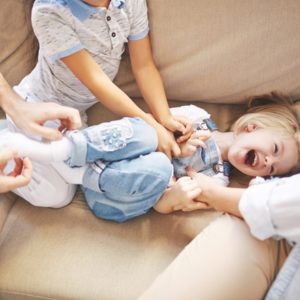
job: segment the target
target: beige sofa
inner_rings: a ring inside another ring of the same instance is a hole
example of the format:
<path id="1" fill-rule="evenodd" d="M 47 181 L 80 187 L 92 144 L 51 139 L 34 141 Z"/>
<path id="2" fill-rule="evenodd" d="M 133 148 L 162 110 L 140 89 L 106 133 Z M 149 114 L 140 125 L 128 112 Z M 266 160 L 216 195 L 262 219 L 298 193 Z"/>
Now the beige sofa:
<path id="1" fill-rule="evenodd" d="M 99 299 L 123 300 L 136 299 L 196 235 L 210 222 L 221 213 L 213 211 L 203 211 L 162 215 L 152 212 L 121 225 L 98 219 L 90 212 L 79 191 L 72 203 L 63 209 L 35 208 L 11 193 L 1 195 L 0 206 L 0 299 L 82 299 L 86 300 Z M 285 92 L 296 98 L 300 96 L 300 17 L 300 4 L 298 0 L 229 0 L 225 1 L 215 0 L 148 0 L 152 44 L 155 60 L 161 72 L 171 106 L 194 102 L 209 110 L 221 129 L 225 129 L 233 116 L 242 112 L 246 96 L 277 90 Z M 0 70 L 13 86 L 34 66 L 36 46 L 26 14 L 31 5 L 29 0 L 10 0 L 1 2 L 0 19 Z M 116 83 L 140 104 L 144 107 L 130 71 L 128 55 L 125 55 Z M 116 117 L 97 104 L 89 111 L 90 124 Z"/>

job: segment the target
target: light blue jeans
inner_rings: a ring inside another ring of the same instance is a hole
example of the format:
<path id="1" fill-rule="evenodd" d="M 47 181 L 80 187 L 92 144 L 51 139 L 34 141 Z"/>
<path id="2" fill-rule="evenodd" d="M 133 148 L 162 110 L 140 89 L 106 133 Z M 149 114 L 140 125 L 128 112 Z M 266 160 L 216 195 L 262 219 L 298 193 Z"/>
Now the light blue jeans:
<path id="1" fill-rule="evenodd" d="M 167 187 L 173 172 L 172 164 L 165 154 L 155 151 L 157 147 L 157 136 L 155 130 L 141 119 L 137 118 L 123 118 L 123 119 L 89 127 L 83 130 L 71 133 L 70 137 L 75 149 L 67 163 L 72 167 L 81 166 L 87 163 L 90 165 L 84 175 L 82 187 L 88 205 L 96 216 L 105 219 L 122 222 L 146 213 L 159 199 Z"/>

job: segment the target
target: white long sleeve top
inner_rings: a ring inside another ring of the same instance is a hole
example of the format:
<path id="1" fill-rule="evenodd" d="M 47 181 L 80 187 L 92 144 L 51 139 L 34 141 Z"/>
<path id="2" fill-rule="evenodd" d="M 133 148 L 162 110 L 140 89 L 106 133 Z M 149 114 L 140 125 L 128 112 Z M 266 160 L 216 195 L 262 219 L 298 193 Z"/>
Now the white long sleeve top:
<path id="1" fill-rule="evenodd" d="M 300 174 L 291 177 L 271 180 L 249 187 L 242 197 L 239 206 L 240 211 L 246 222 L 248 224 L 253 235 L 259 239 L 265 239 L 270 237 L 277 238 L 286 238 L 294 247 L 268 292 L 264 300 L 296 300 L 300 299 Z"/>
<path id="2" fill-rule="evenodd" d="M 300 174 L 298 174 L 293 176 L 285 178 L 277 178 L 272 180 L 268 180 L 261 184 L 257 184 L 250 186 L 244 194 L 240 202 L 239 207 L 241 213 L 246 222 L 249 226 L 253 235 L 259 239 L 265 239 L 270 237 L 277 238 L 285 238 L 293 245 L 300 242 Z"/>

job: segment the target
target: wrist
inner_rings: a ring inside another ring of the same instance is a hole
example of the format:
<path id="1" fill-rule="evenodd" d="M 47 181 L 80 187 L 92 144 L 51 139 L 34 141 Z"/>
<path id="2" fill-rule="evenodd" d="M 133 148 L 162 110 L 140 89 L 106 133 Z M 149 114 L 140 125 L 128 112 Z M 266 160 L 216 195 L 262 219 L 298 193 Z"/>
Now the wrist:
<path id="1" fill-rule="evenodd" d="M 208 204 L 216 210 L 222 210 L 222 206 L 221 204 L 224 192 L 223 190 L 223 186 L 216 184 L 217 185 L 210 186 L 204 190 L 204 199 L 209 199 Z"/>
<path id="2" fill-rule="evenodd" d="M 168 125 L 170 121 L 168 120 L 172 119 L 172 116 L 169 110 L 159 114 L 156 118 L 157 121 L 163 126 L 167 128 L 168 128 Z"/>
<path id="3" fill-rule="evenodd" d="M 23 99 L 5 82 L 3 82 L 3 76 L 0 81 L 0 104 L 3 109 L 7 114 L 11 116 L 12 115 L 16 112 L 16 110 L 20 105 L 23 101 L 20 101 Z"/>
<path id="4" fill-rule="evenodd" d="M 240 211 L 239 210 L 239 202 L 244 192 L 244 189 L 240 188 L 233 188 L 221 186 L 216 187 L 216 188 L 212 197 L 213 197 L 211 204 L 213 208 L 219 211 L 225 212 L 240 217 L 241 215 Z"/>

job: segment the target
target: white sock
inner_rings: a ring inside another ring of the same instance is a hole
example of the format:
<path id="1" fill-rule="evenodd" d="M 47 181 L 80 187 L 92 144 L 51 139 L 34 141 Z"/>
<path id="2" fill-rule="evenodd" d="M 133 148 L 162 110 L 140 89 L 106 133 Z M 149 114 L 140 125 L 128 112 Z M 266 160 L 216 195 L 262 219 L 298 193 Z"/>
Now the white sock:
<path id="1" fill-rule="evenodd" d="M 9 148 L 17 151 L 19 157 L 28 157 L 35 161 L 46 162 L 50 163 L 53 162 L 59 162 L 64 161 L 69 158 L 72 150 L 72 143 L 65 137 L 61 140 L 47 143 L 38 141 L 31 139 L 20 133 L 8 132 L 0 133 L 0 148 Z"/>

